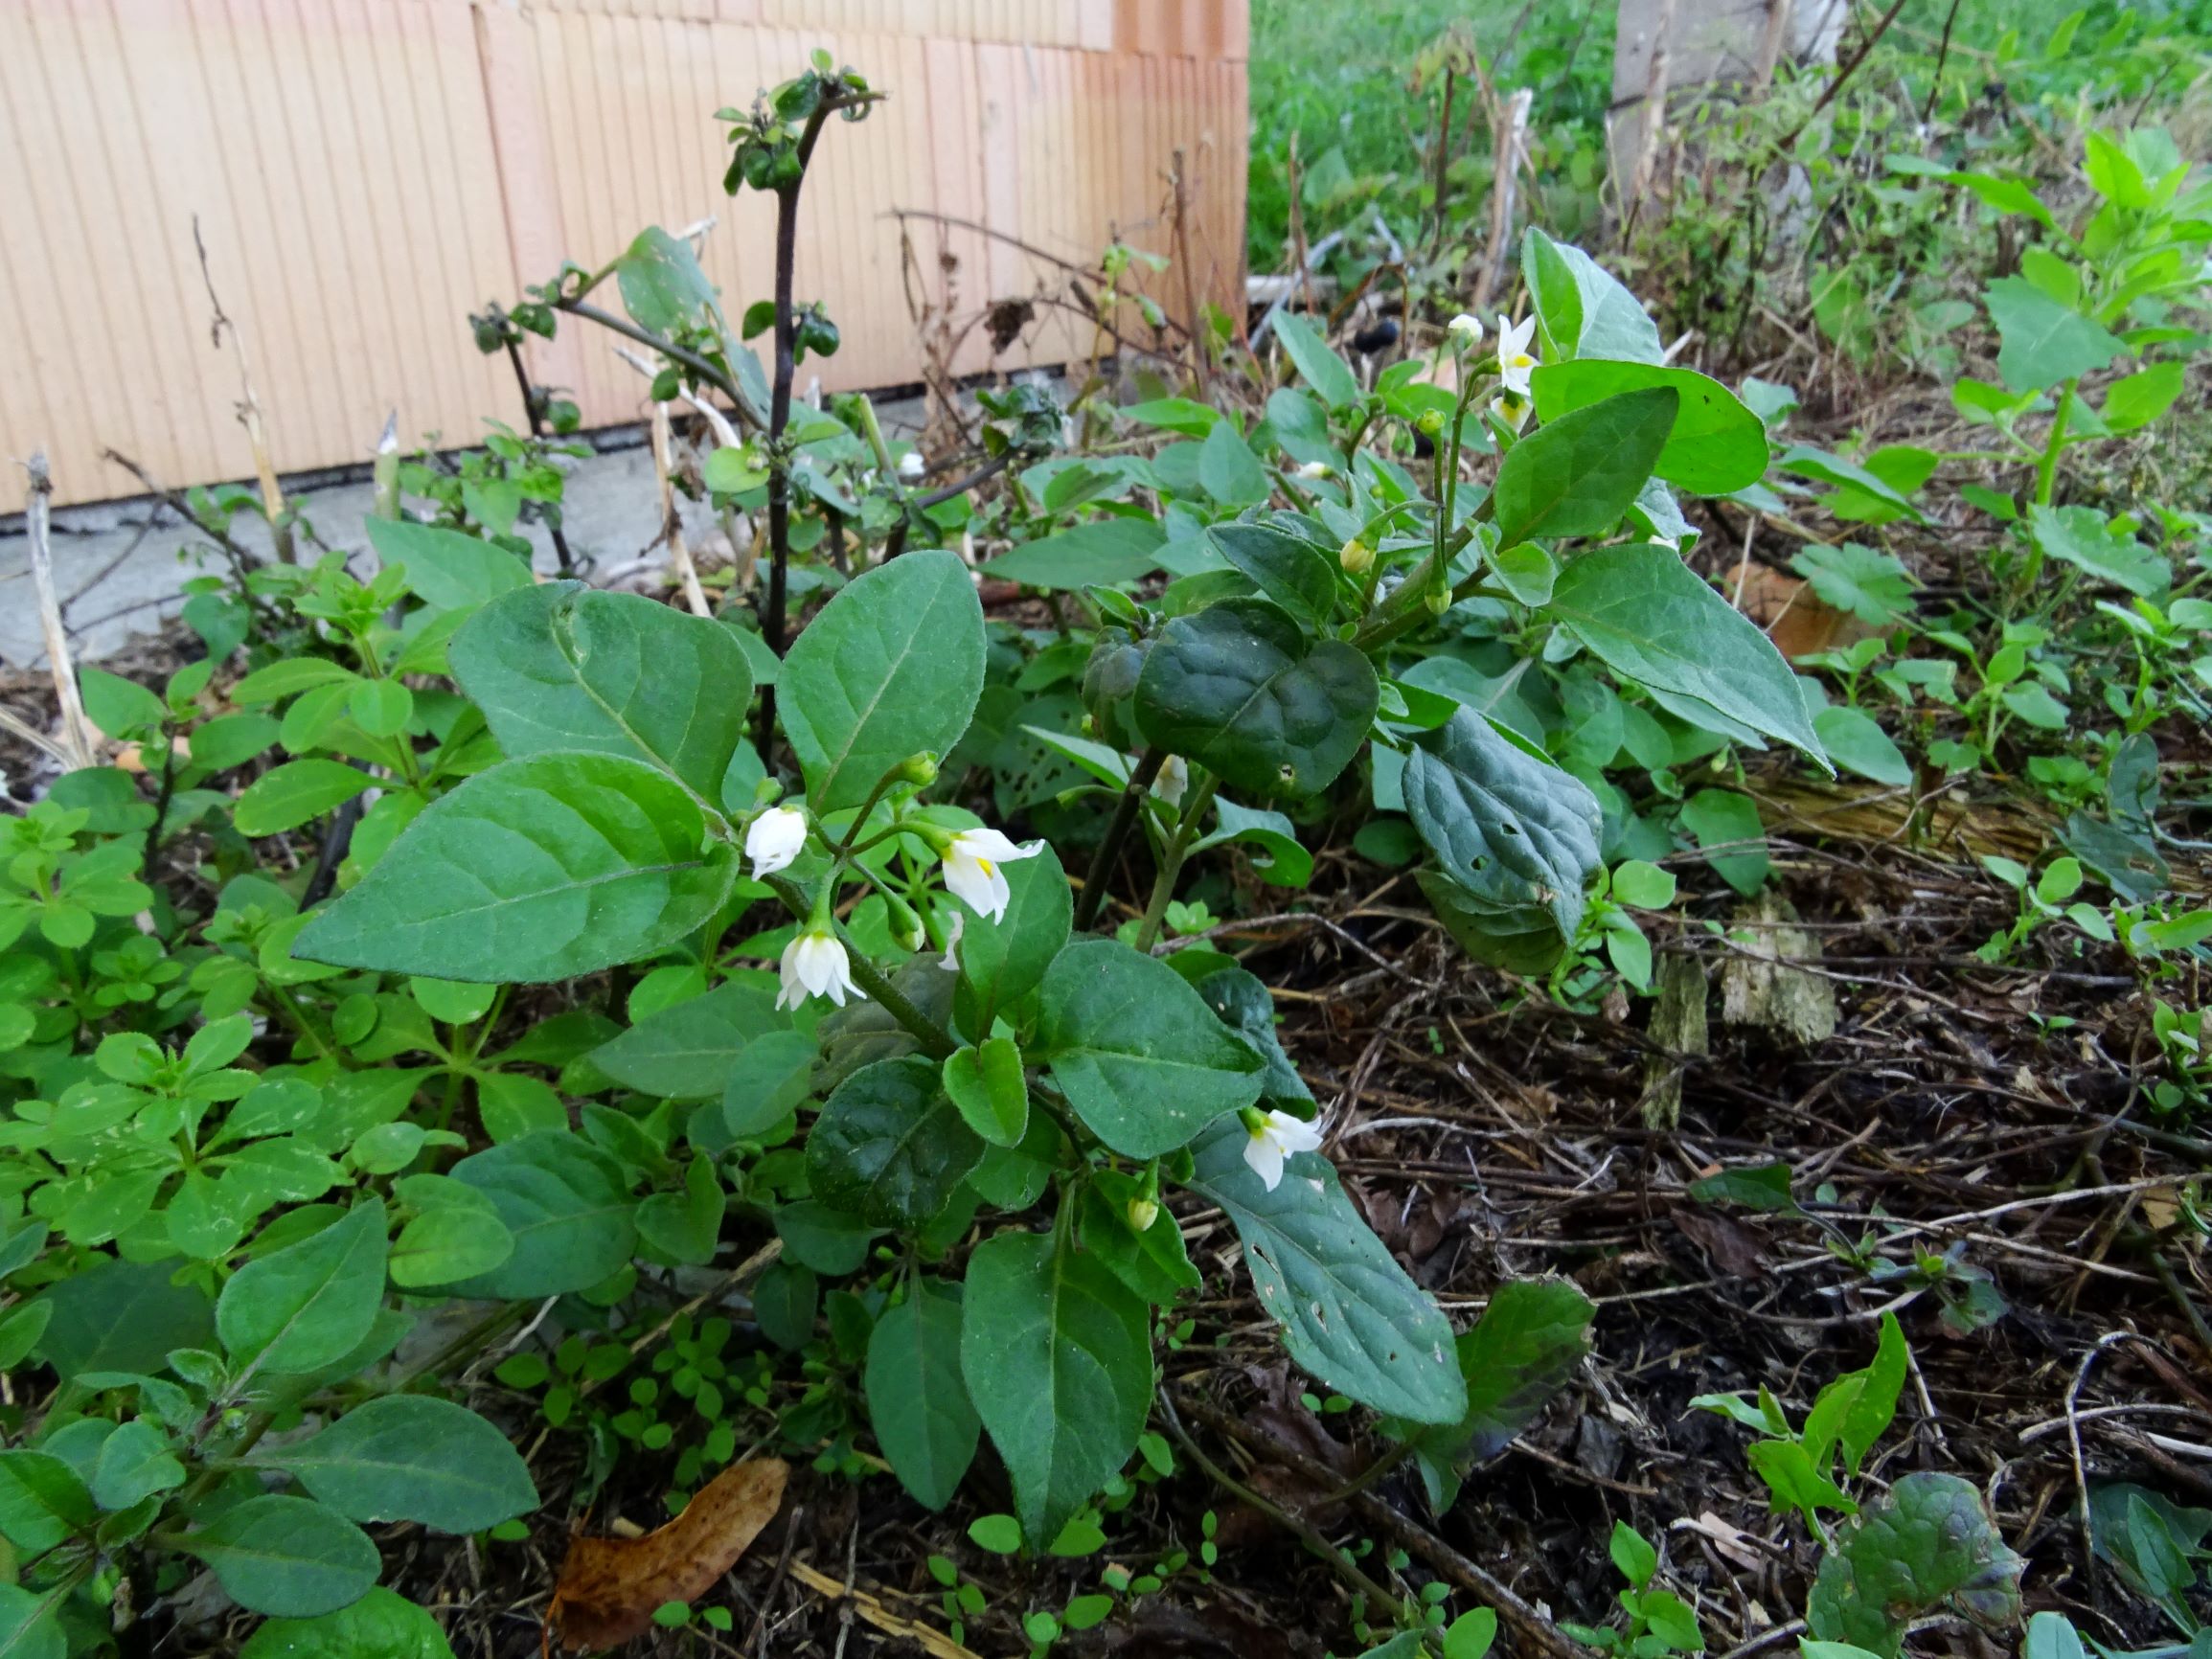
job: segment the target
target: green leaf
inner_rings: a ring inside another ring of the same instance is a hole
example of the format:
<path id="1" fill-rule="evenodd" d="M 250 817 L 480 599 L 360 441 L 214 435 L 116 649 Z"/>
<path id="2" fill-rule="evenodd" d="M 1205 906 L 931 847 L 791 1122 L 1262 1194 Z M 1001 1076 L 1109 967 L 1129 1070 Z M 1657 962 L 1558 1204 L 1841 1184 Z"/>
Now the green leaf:
<path id="1" fill-rule="evenodd" d="M 926 1509 L 940 1511 L 951 1501 L 976 1452 L 981 1425 L 961 1373 L 962 1292 L 959 1285 L 917 1275 L 911 1282 L 908 1298 L 879 1317 L 869 1339 L 864 1380 L 870 1420 L 886 1460 L 905 1490 Z"/>
<path id="2" fill-rule="evenodd" d="M 2077 505 L 2055 508 L 2034 503 L 2027 508 L 2028 534 L 2041 555 L 2069 563 L 2091 577 L 2146 599 L 2162 595 L 2172 585 L 2173 574 L 2169 560 L 2145 546 L 2132 534 L 2112 535 L 2107 515 L 2096 508 Z"/>
<path id="3" fill-rule="evenodd" d="M 2041 391 L 2103 368 L 2127 350 L 2125 344 L 2096 322 L 2045 294 L 2026 278 L 2014 276 L 1992 282 L 1984 298 L 2001 338 L 1997 365 L 2005 385 L 2016 393 Z"/>
<path id="4" fill-rule="evenodd" d="M 1737 791 L 1710 788 L 1699 790 L 1682 807 L 1679 818 L 1717 873 L 1745 898 L 1756 895 L 1771 873 L 1763 826 L 1756 804 L 1750 797 Z"/>
<path id="5" fill-rule="evenodd" d="M 1087 586 L 1116 587 L 1136 582 L 1160 568 L 1155 554 L 1165 539 L 1159 525 L 1149 518 L 1111 517 L 1078 526 L 1020 546 L 980 567 L 980 575 L 1050 591 L 1079 591 Z"/>
<path id="6" fill-rule="evenodd" d="M 969 723 L 982 687 L 985 648 L 982 612 L 968 567 L 947 549 L 913 551 L 862 576 L 838 593 L 802 633 L 787 658 L 780 683 L 780 712 L 807 780 L 810 799 L 817 813 L 861 805 L 888 770 L 916 753 L 948 754 Z"/>
<path id="7" fill-rule="evenodd" d="M 1247 1132 L 1235 1119 L 1217 1125 L 1197 1144 L 1193 1187 L 1223 1209 L 1238 1231 L 1262 1305 L 1283 1325 L 1285 1343 L 1293 1360 L 1326 1385 L 1381 1412 L 1423 1423 L 1455 1423 L 1468 1410 L 1467 1391 L 1452 1356 L 1453 1332 L 1434 1302 L 1411 1281 L 1353 1208 L 1329 1163 L 1314 1153 L 1290 1157 L 1285 1176 L 1271 1193 L 1243 1160 Z"/>
<path id="8" fill-rule="evenodd" d="M 404 565 L 408 588 L 434 609 L 462 610 L 482 604 L 505 593 L 532 587 L 534 580 L 529 562 L 507 550 L 457 532 L 406 521 L 371 516 L 365 521 L 369 540 L 385 565 Z"/>
<path id="9" fill-rule="evenodd" d="M 658 766 L 710 804 L 718 799 L 722 775 L 742 737 L 753 684 L 744 650 L 731 628 L 635 595 L 596 592 L 577 582 L 553 582 L 517 591 L 487 605 L 461 627 L 447 649 L 453 674 L 478 705 L 506 757 L 513 760 L 552 751 L 581 751 L 619 756 Z"/>
<path id="10" fill-rule="evenodd" d="M 738 1057 L 756 1039 L 791 1031 L 787 1017 L 774 1010 L 772 993 L 758 984 L 740 978 L 653 1013 L 591 1053 L 590 1063 L 626 1087 L 657 1097 L 680 1100 L 707 1099 L 724 1093 Z"/>
<path id="11" fill-rule="evenodd" d="M 90 1481 L 93 1497 L 103 1510 L 112 1512 L 128 1509 L 154 1493 L 183 1487 L 188 1477 L 184 1464 L 171 1452 L 168 1439 L 155 1424 L 143 1418 L 120 1424 L 102 1443 Z"/>
<path id="12" fill-rule="evenodd" d="M 1826 1509 L 1851 1512 L 1857 1508 L 1849 1496 L 1836 1487 L 1826 1471 L 1825 1461 L 1798 1439 L 1760 1440 L 1746 1449 L 1747 1461 L 1770 1490 L 1772 1506 L 1779 1511 L 1797 1511 L 1811 1528 L 1816 1525 L 1818 1511 Z"/>
<path id="13" fill-rule="evenodd" d="M 1444 726 L 1421 735 L 1406 761 L 1402 785 L 1405 807 L 1425 843 L 1473 906 L 1515 914 L 1514 932 L 1528 931 L 1518 919 L 1532 913 L 1549 917 L 1562 948 L 1574 936 L 1585 909 L 1586 887 L 1601 864 L 1599 834 L 1603 815 L 1589 789 L 1570 774 L 1532 756 L 1501 735 L 1485 716 L 1462 707 Z"/>
<path id="14" fill-rule="evenodd" d="M 1608 1554 L 1617 1570 L 1637 1589 L 1646 1587 L 1657 1572 L 1658 1559 L 1655 1548 L 1625 1521 L 1616 1521 L 1608 1539 Z"/>
<path id="15" fill-rule="evenodd" d="M 1563 1280 L 1512 1282 L 1499 1288 L 1476 1324 L 1456 1338 L 1457 1364 L 1467 1389 L 1468 1408 L 1456 1423 L 1446 1426 L 1399 1425 L 1418 1460 L 1432 1510 L 1440 1514 L 1453 1504 L 1469 1468 L 1499 1452 L 1540 1415 L 1552 1396 L 1566 1383 L 1589 1350 L 1588 1329 L 1596 1309 L 1575 1286 Z"/>
<path id="16" fill-rule="evenodd" d="M 1765 634 L 1683 564 L 1675 552 L 1647 544 L 1595 549 L 1576 559 L 1562 571 L 1548 612 L 1623 679 L 1695 700 L 1751 730 L 1792 744 L 1825 765 L 1825 757 L 1807 715 L 1791 670 Z"/>
<path id="17" fill-rule="evenodd" d="M 1539 537 L 1555 538 L 1599 534 L 1613 528 L 1635 501 L 1666 443 L 1680 406 L 1679 395 L 1670 386 L 1622 394 L 1550 420 L 1517 443 L 1500 466 L 1492 499 L 1502 547 Z"/>
<path id="18" fill-rule="evenodd" d="M 258 838 L 298 829 L 372 787 L 377 781 L 363 769 L 339 761 L 310 757 L 287 761 L 261 777 L 239 797 L 233 818 L 239 834 Z"/>
<path id="19" fill-rule="evenodd" d="M 721 1103 L 722 1132 L 733 1141 L 762 1137 L 795 1111 L 810 1096 L 818 1048 L 814 1038 L 793 1030 L 777 1030 L 755 1038 L 741 1051 L 737 1062 L 731 1066 Z"/>
<path id="20" fill-rule="evenodd" d="M 1871 716 L 1857 708 L 1838 706 L 1822 709 L 1813 717 L 1813 727 L 1831 760 L 1837 767 L 1886 785 L 1902 788 L 1912 781 L 1912 767 L 1904 754 Z"/>
<path id="21" fill-rule="evenodd" d="M 988 1144 L 1005 1148 L 1019 1145 L 1030 1116 L 1020 1051 L 1012 1037 L 987 1037 L 979 1046 L 960 1048 L 943 1061 L 942 1088 L 969 1127 Z"/>
<path id="22" fill-rule="evenodd" d="M 866 1065 L 845 1079 L 830 1097 L 808 1138 L 805 1162 L 813 1194 L 877 1227 L 921 1227 L 942 1213 L 983 1152 L 983 1143 L 941 1089 L 939 1063 L 917 1055 Z"/>
<path id="23" fill-rule="evenodd" d="M 74 1534 L 90 1531 L 96 1520 L 94 1500 L 80 1473 L 61 1458 L 48 1451 L 13 1449 L 0 1452 L 0 1536 L 27 1556 L 44 1553 Z"/>
<path id="24" fill-rule="evenodd" d="M 1135 1232 L 1129 1207 L 1143 1194 L 1143 1183 L 1129 1173 L 1100 1170 L 1083 1190 L 1080 1221 L 1082 1246 L 1102 1261 L 1131 1291 L 1152 1305 L 1166 1307 L 1182 1291 L 1197 1289 L 1202 1282 L 1189 1258 L 1174 1216 L 1155 1200 L 1151 1225 L 1141 1233 Z"/>
<path id="25" fill-rule="evenodd" d="M 515 1248 L 513 1235 L 494 1211 L 451 1205 L 432 1210 L 409 1219 L 393 1244 L 388 1264 L 392 1283 L 406 1290 L 447 1284 L 490 1273 L 511 1259 Z"/>
<path id="26" fill-rule="evenodd" d="M 1314 1099 L 1281 1043 L 1276 1030 L 1273 995 L 1264 982 L 1241 967 L 1224 967 L 1205 975 L 1194 985 L 1200 997 L 1223 1024 L 1239 1033 L 1264 1062 L 1260 1098 L 1283 1102 L 1311 1104 Z"/>
<path id="27" fill-rule="evenodd" d="M 1569 413 L 1628 393 L 1661 387 L 1674 389 L 1679 400 L 1671 429 L 1650 471 L 1700 496 L 1727 494 L 1759 482 L 1767 468 L 1769 454 L 1763 421 L 1720 382 L 1694 371 L 1654 365 L 1586 358 L 1542 365 L 1531 376 L 1538 418 L 1547 424 Z"/>
<path id="28" fill-rule="evenodd" d="M 603 1282 L 628 1261 L 635 1245 L 633 1208 L 619 1164 L 610 1154 L 566 1129 L 539 1129 L 464 1158 L 450 1170 L 453 1178 L 482 1193 L 513 1238 L 513 1252 L 500 1266 L 452 1286 L 454 1295 L 502 1299 L 539 1298 L 583 1290 Z"/>
<path id="29" fill-rule="evenodd" d="M 666 336 L 712 318 L 719 321 L 716 289 L 704 274 L 688 241 L 653 225 L 639 234 L 616 263 L 616 273 L 625 308 L 640 327 Z"/>
<path id="30" fill-rule="evenodd" d="M 233 1600 L 252 1611 L 292 1618 L 308 1618 L 341 1609 L 359 1600 L 374 1585 L 381 1565 L 376 1547 L 360 1529 L 319 1503 L 292 1496 L 265 1495 L 248 1498 L 220 1512 L 210 1525 L 173 1539 L 173 1546 L 202 1559 Z"/>
<path id="31" fill-rule="evenodd" d="M 727 1201 L 711 1157 L 696 1157 L 686 1168 L 682 1192 L 659 1192 L 648 1196 L 638 1208 L 635 1225 L 645 1241 L 682 1264 L 703 1267 L 714 1255 L 727 1209 Z"/>
<path id="32" fill-rule="evenodd" d="M 311 1619 L 271 1619 L 262 1623 L 239 1648 L 239 1659 L 453 1659 L 452 1650 L 436 1620 L 426 1610 L 379 1585 L 347 1607 Z"/>
<path id="33" fill-rule="evenodd" d="M 1850 1474 L 1858 1476 L 1866 1452 L 1891 1424 L 1908 1368 L 1909 1354 L 1902 1330 L 1893 1311 L 1882 1313 L 1877 1353 L 1867 1369 L 1857 1375 L 1864 1379 L 1863 1386 L 1852 1402 L 1838 1433 Z"/>
<path id="34" fill-rule="evenodd" d="M 66 1381 L 89 1371 L 157 1372 L 171 1350 L 212 1346 L 215 1336 L 214 1310 L 208 1296 L 194 1284 L 172 1284 L 173 1263 L 140 1263 L 108 1259 L 60 1281 L 42 1293 L 40 1300 L 54 1309 L 36 1352 Z"/>
<path id="35" fill-rule="evenodd" d="M 65 1659 L 69 1644 L 56 1610 L 66 1598 L 66 1586 L 36 1594 L 14 1583 L 0 1582 L 0 1659 Z"/>
<path id="36" fill-rule="evenodd" d="M 1664 353 L 1657 328 L 1632 294 L 1577 246 L 1559 243 L 1532 225 L 1523 236 L 1522 269 L 1549 358 L 1561 360 L 1585 357 L 1656 364 Z"/>
<path id="37" fill-rule="evenodd" d="M 1148 742 L 1207 766 L 1230 785 L 1249 794 L 1309 796 L 1332 784 L 1363 745 L 1380 699 L 1380 685 L 1369 659 L 1347 643 L 1330 638 L 1311 647 L 1292 615 L 1266 599 L 1229 599 L 1166 624 L 1145 663 L 1136 687 L 1135 717 Z"/>
<path id="38" fill-rule="evenodd" d="M 1925 523 L 1925 515 L 1893 485 L 1866 467 L 1812 445 L 1793 444 L 1773 459 L 1771 466 L 1775 470 L 1793 473 L 1836 486 L 1840 489 L 1861 491 L 1899 513 Z"/>
<path id="39" fill-rule="evenodd" d="M 1264 1080 L 1263 1058 L 1222 1025 L 1201 997 L 1174 969 L 1113 940 L 1086 940 L 1071 943 L 1058 955 L 1044 978 L 1038 1052 L 1078 1116 L 1106 1146 L 1127 1157 L 1151 1158 L 1184 1147 L 1208 1122 L 1255 1102 Z"/>
<path id="40" fill-rule="evenodd" d="M 1023 1533 L 1034 1549 L 1048 1544 L 1078 1508 L 1124 1466 L 1143 1430 L 1152 1396 L 1153 1372 L 1147 1307 L 1097 1260 L 1042 1235 L 1006 1232 L 986 1240 L 970 1255 L 962 1314 L 961 1363 L 969 1397 L 1011 1478 Z"/>
<path id="41" fill-rule="evenodd" d="M 2153 365 L 2112 382 L 2107 390 L 2101 415 L 2108 429 L 2116 435 L 2136 431 L 2161 417 L 2176 402 L 2184 385 L 2183 364 L 2174 360 Z"/>
<path id="42" fill-rule="evenodd" d="M 407 1520 L 454 1534 L 479 1532 L 537 1508 L 538 1497 L 527 1467 L 506 1435 L 478 1414 L 451 1401 L 422 1395 L 388 1395 L 366 1401 L 309 1438 L 263 1454 L 261 1459 L 292 1473 L 313 1496 L 351 1520 L 365 1522 Z"/>
<path id="43" fill-rule="evenodd" d="M 1233 511 L 1266 502 L 1273 485 L 1232 420 L 1222 420 L 1213 429 L 1201 443 L 1197 460 L 1197 475 L 1200 489 L 1217 503 Z"/>
<path id="44" fill-rule="evenodd" d="M 1851 1643 L 1885 1659 L 1895 1659 L 1908 1622 L 1941 1605 L 1955 1611 L 1986 1629 L 2003 1629 L 2017 1623 L 2020 1612 L 2018 1579 L 2026 1562 L 2005 1544 L 1976 1488 L 1955 1475 L 1916 1470 L 1901 1477 L 1888 1491 L 1876 1497 L 1824 1557 L 1808 1602 L 1808 1623 L 1814 1638 Z"/>
<path id="45" fill-rule="evenodd" d="M 1311 541 L 1276 525 L 1260 523 L 1230 523 L 1212 526 L 1206 534 L 1229 564 L 1248 577 L 1261 590 L 1311 630 L 1325 626 L 1334 609 L 1338 588 L 1336 567 L 1331 557 Z"/>
<path id="46" fill-rule="evenodd" d="M 962 935 L 954 952 L 962 975 L 956 1005 L 964 1031 L 987 1034 L 992 1015 L 1012 1007 L 1038 984 L 1067 940 L 1072 926 L 1072 889 L 1057 853 L 1048 842 L 1034 856 L 1000 866 L 1010 892 L 1005 913 L 998 920 L 965 913 Z"/>
<path id="47" fill-rule="evenodd" d="M 1693 1182 L 1687 1191 L 1699 1203 L 1737 1203 L 1764 1214 L 1795 1213 L 1797 1207 L 1790 1193 L 1792 1175 L 1790 1168 L 1786 1162 L 1774 1162 L 1766 1165 L 1726 1170 Z"/>
<path id="48" fill-rule="evenodd" d="M 1444 1636 L 1444 1659 L 1484 1659 L 1494 1646 L 1497 1628 L 1497 1616 L 1494 1609 L 1478 1606 L 1463 1614 L 1447 1627 Z"/>
<path id="49" fill-rule="evenodd" d="M 388 1220 L 382 1202 L 371 1197 L 307 1239 L 251 1261 L 226 1284 L 216 1307 L 217 1329 L 234 1366 L 283 1375 L 312 1372 L 351 1352 L 369 1333 L 383 1299 Z"/>
<path id="50" fill-rule="evenodd" d="M 132 734 L 158 729 L 168 714 L 163 698 L 143 685 L 96 668 L 86 667 L 80 670 L 80 689 L 85 714 L 103 735 L 118 741 Z"/>
<path id="51" fill-rule="evenodd" d="M 1266 808 L 1247 808 L 1217 793 L 1214 806 L 1218 827 L 1192 844 L 1192 853 L 1233 843 L 1248 846 L 1251 870 L 1264 883 L 1301 888 L 1311 882 L 1313 867 L 1313 855 L 1298 841 L 1295 825 L 1285 814 Z"/>
<path id="52" fill-rule="evenodd" d="M 802 1264 L 778 1260 L 764 1271 L 751 1291 L 755 1317 L 763 1334 L 777 1347 L 795 1353 L 811 1342 L 820 1306 L 820 1285 L 815 1272 Z"/>
<path id="53" fill-rule="evenodd" d="M 539 983 L 570 978 L 652 954 L 690 934 L 718 909 L 739 873 L 735 845 L 708 837 L 707 819 L 685 787 L 647 763 L 611 755 L 561 753 L 511 761 L 468 779 L 422 811 L 359 884 L 311 920 L 294 943 L 294 954 L 309 961 L 445 978 L 499 983 Z"/>
<path id="54" fill-rule="evenodd" d="M 1296 369 L 1311 389 L 1333 410 L 1349 408 L 1363 397 L 1356 375 L 1304 316 L 1286 310 L 1276 313 L 1275 331 Z"/>
<path id="55" fill-rule="evenodd" d="M 1791 568 L 1809 580 L 1818 598 L 1833 608 L 1850 613 L 1875 628 L 1890 628 L 1909 615 L 1914 605 L 1914 582 L 1898 558 L 1848 541 L 1835 547 L 1810 546 L 1791 559 Z"/>

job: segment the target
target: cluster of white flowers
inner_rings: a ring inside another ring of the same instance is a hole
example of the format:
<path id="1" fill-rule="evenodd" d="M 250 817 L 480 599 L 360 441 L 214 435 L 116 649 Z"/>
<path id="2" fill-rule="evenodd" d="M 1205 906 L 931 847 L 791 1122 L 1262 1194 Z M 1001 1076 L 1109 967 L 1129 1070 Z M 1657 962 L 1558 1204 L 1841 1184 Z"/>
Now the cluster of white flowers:
<path id="1" fill-rule="evenodd" d="M 1039 854 L 1044 843 L 1016 844 L 996 830 L 979 829 L 955 831 L 944 844 L 941 854 L 942 875 L 948 891 L 979 916 L 993 921 L 1002 921 L 1013 897 L 1002 865 Z M 849 954 L 824 917 L 817 917 L 791 939 L 781 956 L 779 1008 L 794 1008 L 810 996 L 826 996 L 841 1009 L 849 996 L 865 1000 L 866 994 L 854 981 Z M 757 879 L 789 868 L 805 850 L 810 829 L 806 813 L 794 807 L 775 807 L 759 813 L 747 830 L 744 848 Z M 954 952 L 964 927 L 965 917 L 954 911 L 942 966 L 957 967 Z"/>

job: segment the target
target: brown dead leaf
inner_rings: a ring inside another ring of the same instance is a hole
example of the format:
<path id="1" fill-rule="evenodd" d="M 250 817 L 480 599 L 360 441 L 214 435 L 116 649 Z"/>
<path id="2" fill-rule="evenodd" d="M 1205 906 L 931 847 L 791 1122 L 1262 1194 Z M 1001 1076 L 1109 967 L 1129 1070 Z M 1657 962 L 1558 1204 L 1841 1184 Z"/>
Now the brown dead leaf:
<path id="1" fill-rule="evenodd" d="M 1724 1216 L 1711 1215 L 1686 1209 L 1674 1212 L 1671 1217 L 1676 1227 L 1706 1255 L 1722 1277 L 1744 1279 L 1760 1279 L 1767 1276 L 1766 1252 L 1761 1235 L 1749 1227 Z"/>
<path id="2" fill-rule="evenodd" d="M 580 1536 L 571 1541 L 549 1612 L 563 1646 L 575 1649 L 614 1648 L 650 1629 L 653 1610 L 670 1601 L 693 1602 L 730 1568 L 778 1511 L 789 1466 L 779 1459 L 757 1459 L 732 1466 L 696 1494 L 681 1514 L 652 1533 L 636 1539 Z"/>

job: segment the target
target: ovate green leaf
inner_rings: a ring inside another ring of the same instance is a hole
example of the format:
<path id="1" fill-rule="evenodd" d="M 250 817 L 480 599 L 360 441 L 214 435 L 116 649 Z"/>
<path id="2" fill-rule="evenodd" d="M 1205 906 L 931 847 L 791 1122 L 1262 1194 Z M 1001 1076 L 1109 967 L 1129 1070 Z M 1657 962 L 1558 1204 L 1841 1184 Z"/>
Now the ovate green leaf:
<path id="1" fill-rule="evenodd" d="M 962 1295 L 961 1286 L 917 1276 L 907 1300 L 879 1317 L 870 1337 L 864 1379 L 871 1423 L 887 1461 L 909 1494 L 930 1511 L 940 1511 L 951 1500 L 977 1449 L 981 1424 L 961 1372 Z"/>

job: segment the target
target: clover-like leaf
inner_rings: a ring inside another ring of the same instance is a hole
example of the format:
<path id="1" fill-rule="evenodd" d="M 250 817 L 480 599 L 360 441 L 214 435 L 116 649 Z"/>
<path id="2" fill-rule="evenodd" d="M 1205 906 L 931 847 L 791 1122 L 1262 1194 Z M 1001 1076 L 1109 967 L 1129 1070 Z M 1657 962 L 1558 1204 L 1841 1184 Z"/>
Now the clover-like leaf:
<path id="1" fill-rule="evenodd" d="M 1974 1486 L 1957 1476 L 1917 1470 L 1900 1477 L 1888 1492 L 1876 1497 L 1823 1558 L 1808 1605 L 1808 1623 L 1815 1638 L 1853 1644 L 1885 1659 L 1894 1659 L 1910 1620 L 1939 1606 L 1948 1606 L 1987 1629 L 2001 1629 L 2018 1623 L 2020 1611 L 2018 1581 L 2026 1562 L 2006 1545 Z"/>

